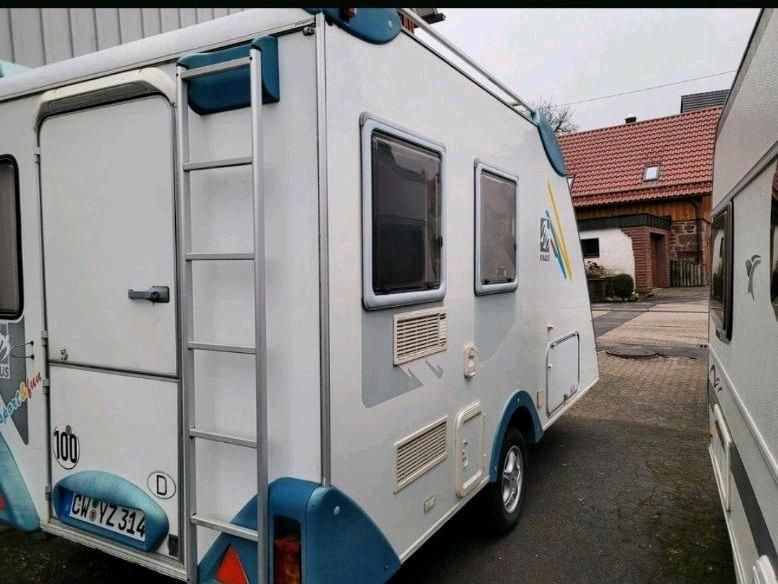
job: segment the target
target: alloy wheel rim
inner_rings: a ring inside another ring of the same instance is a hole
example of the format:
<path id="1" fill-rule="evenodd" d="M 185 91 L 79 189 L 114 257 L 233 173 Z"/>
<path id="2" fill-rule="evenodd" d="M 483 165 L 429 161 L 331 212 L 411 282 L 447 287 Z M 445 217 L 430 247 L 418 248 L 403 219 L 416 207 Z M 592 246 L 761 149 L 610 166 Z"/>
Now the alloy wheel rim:
<path id="1" fill-rule="evenodd" d="M 520 500 L 523 474 L 521 452 L 518 446 L 513 445 L 507 452 L 504 460 L 502 480 L 502 499 L 505 511 L 511 515 L 516 509 Z"/>

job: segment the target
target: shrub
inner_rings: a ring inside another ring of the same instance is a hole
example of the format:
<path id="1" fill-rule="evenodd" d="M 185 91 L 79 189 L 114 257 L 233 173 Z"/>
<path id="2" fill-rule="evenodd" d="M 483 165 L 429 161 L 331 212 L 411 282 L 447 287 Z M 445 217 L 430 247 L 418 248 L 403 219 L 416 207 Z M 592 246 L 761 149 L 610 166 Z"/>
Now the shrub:
<path id="1" fill-rule="evenodd" d="M 632 294 L 634 290 L 634 279 L 628 274 L 618 274 L 612 278 L 612 285 L 614 293 L 621 298 L 629 298 Z"/>

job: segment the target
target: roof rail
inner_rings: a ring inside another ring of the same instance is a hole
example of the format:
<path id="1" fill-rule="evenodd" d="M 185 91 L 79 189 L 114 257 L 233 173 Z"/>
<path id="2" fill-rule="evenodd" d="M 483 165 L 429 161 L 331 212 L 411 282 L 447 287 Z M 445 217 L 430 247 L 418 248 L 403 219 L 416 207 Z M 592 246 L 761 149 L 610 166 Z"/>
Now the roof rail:
<path id="1" fill-rule="evenodd" d="M 516 102 L 510 105 L 513 107 L 522 107 L 526 109 L 532 117 L 535 112 L 531 106 L 522 98 L 506 85 L 449 40 L 438 32 L 424 20 L 414 11 L 408 8 L 398 8 L 399 12 L 415 23 L 420 28 L 426 32 L 436 40 L 459 57 L 503 92 Z"/>

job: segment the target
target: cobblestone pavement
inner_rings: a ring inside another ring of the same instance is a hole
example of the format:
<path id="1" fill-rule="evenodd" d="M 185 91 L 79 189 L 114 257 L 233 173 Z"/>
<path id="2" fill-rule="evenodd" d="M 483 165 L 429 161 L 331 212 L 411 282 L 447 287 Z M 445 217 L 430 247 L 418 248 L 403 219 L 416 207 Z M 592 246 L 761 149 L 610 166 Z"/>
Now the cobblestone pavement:
<path id="1" fill-rule="evenodd" d="M 643 584 L 728 584 L 734 582 L 731 553 L 706 448 L 705 348 L 695 358 L 667 356 L 636 360 L 599 353 L 601 381 L 546 433 L 540 445 L 531 450 L 526 502 L 518 528 L 503 538 L 488 537 L 480 527 L 477 507 L 468 506 L 450 521 L 408 561 L 390 584 L 432 583 Z M 42 540 L 9 531 L 0 534 L 0 584 L 55 584 L 118 583 L 174 584 L 170 580 L 95 551 L 54 538 Z M 670 295 L 635 313 L 640 316 L 661 305 L 683 304 L 680 314 L 703 300 L 699 293 L 686 298 Z M 668 351 L 684 346 L 668 329 L 659 348 Z M 640 343 L 640 320 L 633 332 Z M 611 304 L 597 311 L 610 313 Z"/>

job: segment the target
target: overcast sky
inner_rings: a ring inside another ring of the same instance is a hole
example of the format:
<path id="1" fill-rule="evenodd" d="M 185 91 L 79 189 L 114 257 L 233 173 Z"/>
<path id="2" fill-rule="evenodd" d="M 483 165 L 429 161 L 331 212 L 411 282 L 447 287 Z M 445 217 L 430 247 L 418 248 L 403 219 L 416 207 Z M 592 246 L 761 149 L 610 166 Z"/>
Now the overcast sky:
<path id="1" fill-rule="evenodd" d="M 452 9 L 441 8 L 447 19 L 433 26 L 526 99 L 531 100 L 548 97 L 559 103 L 571 102 L 704 76 L 737 69 L 759 11 L 754 9 Z M 572 105 L 575 122 L 582 130 L 621 124 L 629 116 L 645 119 L 679 113 L 681 94 L 729 88 L 735 72 L 711 78 L 633 94 Z"/>

